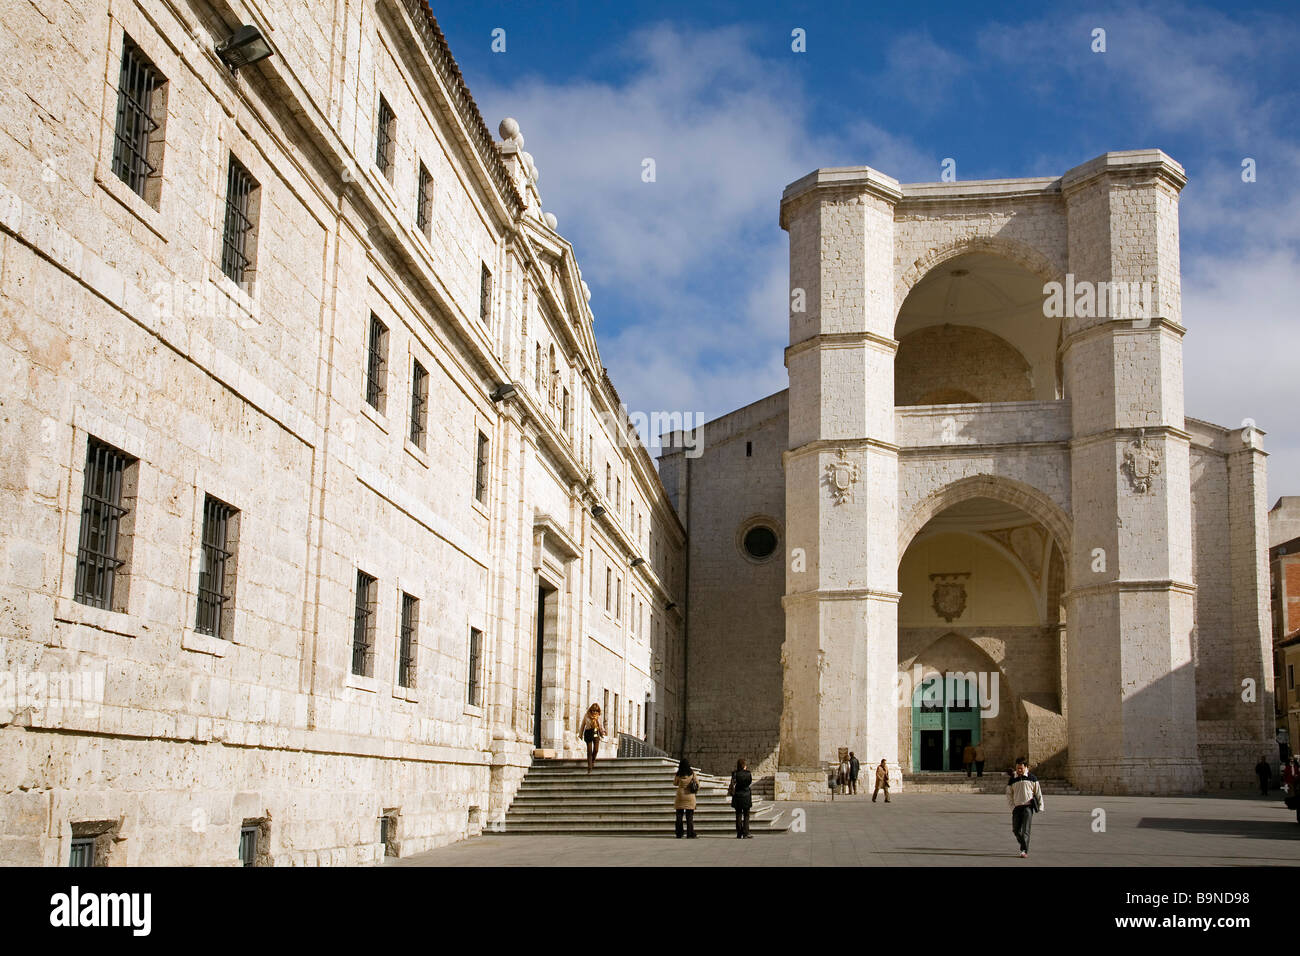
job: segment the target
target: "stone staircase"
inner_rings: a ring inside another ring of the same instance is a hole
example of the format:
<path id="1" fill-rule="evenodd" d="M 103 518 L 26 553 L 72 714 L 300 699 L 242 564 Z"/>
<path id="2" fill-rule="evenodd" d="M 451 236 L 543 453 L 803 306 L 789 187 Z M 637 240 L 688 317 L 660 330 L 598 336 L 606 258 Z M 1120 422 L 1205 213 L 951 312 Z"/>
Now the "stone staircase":
<path id="1" fill-rule="evenodd" d="M 905 773 L 903 780 L 904 784 L 903 793 L 983 793 L 1004 794 L 1007 780 L 1005 772 L 986 772 L 982 778 L 973 776 L 968 778 L 964 772 L 937 772 Z M 1040 782 L 1044 795 L 1079 795 L 1083 793 L 1064 780 L 1041 778 Z M 859 792 L 863 789 L 860 781 Z"/>
<path id="2" fill-rule="evenodd" d="M 595 771 L 588 775 L 584 759 L 536 759 L 527 773 L 501 825 L 485 830 L 485 834 L 566 834 L 663 836 L 674 833 L 674 787 L 672 782 L 677 763 L 669 758 L 644 758 L 598 759 Z M 702 787 L 696 796 L 695 829 L 698 835 L 734 835 L 734 814 L 726 794 L 728 779 L 696 771 Z M 752 835 L 786 832 L 790 815 L 756 796 L 749 820 Z"/>

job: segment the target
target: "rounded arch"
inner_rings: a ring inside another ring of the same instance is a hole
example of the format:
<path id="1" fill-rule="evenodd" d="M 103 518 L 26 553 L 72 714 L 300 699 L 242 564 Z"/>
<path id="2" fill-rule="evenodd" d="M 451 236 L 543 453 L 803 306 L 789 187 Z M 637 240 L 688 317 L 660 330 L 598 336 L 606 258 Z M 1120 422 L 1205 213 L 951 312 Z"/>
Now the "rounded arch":
<path id="1" fill-rule="evenodd" d="M 1042 524 L 1054 536 L 1065 566 L 1065 578 L 1069 580 L 1069 563 L 1071 554 L 1072 522 L 1066 512 L 1047 495 L 1034 487 L 1013 479 L 992 475 L 975 475 L 955 481 L 935 491 L 915 505 L 900 526 L 897 555 L 900 564 L 908 547 L 921 530 L 931 519 L 952 506 L 974 498 L 988 498 L 1017 507 Z"/>
<path id="2" fill-rule="evenodd" d="M 1001 257 L 1016 263 L 1046 282 L 1063 280 L 1064 268 L 1038 249 L 1020 241 L 997 236 L 972 236 L 959 237 L 933 249 L 917 259 L 897 277 L 895 289 L 895 328 L 909 292 L 928 274 L 945 261 L 971 253 L 984 253 Z"/>

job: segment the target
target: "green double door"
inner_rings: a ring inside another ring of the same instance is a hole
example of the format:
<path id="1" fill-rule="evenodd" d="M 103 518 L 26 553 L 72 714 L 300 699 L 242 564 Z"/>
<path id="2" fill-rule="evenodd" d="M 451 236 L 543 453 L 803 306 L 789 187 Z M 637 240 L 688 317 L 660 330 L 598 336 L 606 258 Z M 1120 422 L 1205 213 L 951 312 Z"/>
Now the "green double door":
<path id="1" fill-rule="evenodd" d="M 912 763 L 914 770 L 934 772 L 962 770 L 962 752 L 966 746 L 979 743 L 981 739 L 981 713 L 976 684 L 969 682 L 965 688 L 941 677 L 935 677 L 925 682 L 914 692 L 912 707 L 913 746 Z"/>

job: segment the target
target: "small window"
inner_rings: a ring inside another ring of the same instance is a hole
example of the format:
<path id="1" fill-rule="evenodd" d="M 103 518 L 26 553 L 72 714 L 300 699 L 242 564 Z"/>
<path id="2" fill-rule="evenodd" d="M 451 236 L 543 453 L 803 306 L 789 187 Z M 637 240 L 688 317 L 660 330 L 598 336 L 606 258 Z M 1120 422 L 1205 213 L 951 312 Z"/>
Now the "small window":
<path id="1" fill-rule="evenodd" d="M 616 580 L 615 618 L 617 620 L 621 620 L 622 596 L 622 579 L 620 575 Z"/>
<path id="2" fill-rule="evenodd" d="M 384 857 L 400 857 L 399 824 L 399 812 L 395 809 L 385 809 L 379 819 L 380 829 L 379 837 L 383 849 Z"/>
<path id="3" fill-rule="evenodd" d="M 210 496 L 205 496 L 203 520 L 196 628 L 199 632 L 227 639 L 231 638 L 232 632 L 235 529 L 238 511 Z"/>
<path id="4" fill-rule="evenodd" d="M 91 837 L 72 838 L 69 862 L 69 867 L 93 867 L 95 863 L 95 839 Z"/>
<path id="5" fill-rule="evenodd" d="M 84 481 L 76 577 L 74 595 L 76 601 L 95 607 L 122 612 L 126 610 L 127 582 L 134 518 L 131 506 L 135 500 L 137 460 L 116 449 L 91 437 L 89 441 Z"/>
<path id="6" fill-rule="evenodd" d="M 242 826 L 240 831 L 239 852 L 239 859 L 242 866 L 247 867 L 254 866 L 256 862 L 259 832 L 259 828 L 255 826 Z"/>
<path id="7" fill-rule="evenodd" d="M 481 271 L 480 306 L 480 319 L 486 325 L 490 325 L 491 317 L 493 282 L 492 275 L 487 265 L 483 263 Z"/>
<path id="8" fill-rule="evenodd" d="M 1295 685 L 1294 664 L 1287 664 L 1288 678 L 1288 689 L 1295 689 Z"/>
<path id="9" fill-rule="evenodd" d="M 612 604 L 613 580 L 612 569 L 607 566 L 606 571 L 605 606 L 605 611 L 608 612 L 612 610 Z"/>
<path id="10" fill-rule="evenodd" d="M 112 171 L 135 193 L 158 208 L 165 109 L 165 79 L 129 36 L 124 36 L 117 100 Z"/>
<path id="11" fill-rule="evenodd" d="M 746 457 L 752 457 L 752 453 L 753 449 L 752 441 L 746 441 Z"/>
<path id="12" fill-rule="evenodd" d="M 756 560 L 762 560 L 768 558 L 777 548 L 777 537 L 775 531 L 770 527 L 759 525 L 748 530 L 745 534 L 743 540 L 743 546 L 746 554 Z"/>
<path id="13" fill-rule="evenodd" d="M 476 628 L 470 627 L 467 698 L 468 704 L 476 707 L 481 706 L 481 682 L 480 678 L 483 637 L 483 632 Z"/>
<path id="14" fill-rule="evenodd" d="M 223 273 L 239 286 L 245 287 L 251 282 L 254 269 L 255 235 L 255 223 L 258 185 L 249 172 L 232 154 L 229 158 L 221 264 Z"/>
<path id="15" fill-rule="evenodd" d="M 413 367 L 409 440 L 420 449 L 424 449 L 427 426 L 428 384 L 428 373 L 419 361 L 413 361 Z"/>
<path id="16" fill-rule="evenodd" d="M 482 503 L 486 502 L 488 466 L 489 438 L 480 430 L 477 436 L 477 447 L 475 471 L 475 499 Z"/>
<path id="17" fill-rule="evenodd" d="M 419 600 L 404 592 L 401 596 L 401 614 L 399 635 L 398 682 L 400 687 L 411 688 L 415 687 L 415 655 L 417 643 Z"/>
<path id="18" fill-rule="evenodd" d="M 416 228 L 428 238 L 431 232 L 432 209 L 433 199 L 433 179 L 424 164 L 420 162 L 416 204 Z"/>
<path id="19" fill-rule="evenodd" d="M 561 410 L 562 424 L 562 430 L 567 434 L 571 433 L 570 395 L 568 388 L 562 389 L 562 406 Z"/>
<path id="20" fill-rule="evenodd" d="M 396 117 L 388 102 L 380 95 L 378 117 L 375 162 L 381 173 L 391 182 L 393 174 L 396 134 Z"/>
<path id="21" fill-rule="evenodd" d="M 119 820 L 99 820 L 71 822 L 71 841 L 69 851 L 69 867 L 101 867 L 110 865 L 110 859 L 114 854 L 114 845 L 119 842 L 118 836 L 120 824 Z"/>
<path id="22" fill-rule="evenodd" d="M 371 312 L 368 330 L 366 385 L 366 402 L 382 414 L 384 410 L 386 395 L 388 336 L 388 329 L 375 314 Z"/>
<path id="23" fill-rule="evenodd" d="M 354 616 L 354 632 L 351 673 L 360 676 L 371 676 L 373 671 L 373 658 L 374 630 L 376 614 L 377 580 L 364 572 L 357 571 L 356 604 Z"/>

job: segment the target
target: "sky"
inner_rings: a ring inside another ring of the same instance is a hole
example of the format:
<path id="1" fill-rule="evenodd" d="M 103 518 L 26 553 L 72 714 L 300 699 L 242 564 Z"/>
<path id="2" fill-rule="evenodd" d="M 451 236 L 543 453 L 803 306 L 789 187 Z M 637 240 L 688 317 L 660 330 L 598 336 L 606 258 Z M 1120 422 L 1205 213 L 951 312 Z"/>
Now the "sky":
<path id="1" fill-rule="evenodd" d="M 600 355 L 629 410 L 723 414 L 786 387 L 788 241 L 777 220 L 783 187 L 818 167 L 868 165 L 904 182 L 937 182 L 944 159 L 954 159 L 957 179 L 1056 176 L 1106 151 L 1158 147 L 1183 165 L 1189 178 L 1180 203 L 1185 414 L 1235 428 L 1249 418 L 1267 434 L 1270 506 L 1280 494 L 1300 495 L 1300 78 L 1300 6 L 1293 1 L 1251 4 L 1010 4 L 718 3 L 485 2 L 441 4 L 432 8 L 490 129 L 506 116 L 516 117 L 538 169 L 543 209 L 555 214 L 588 283 Z M 654 182 L 643 181 L 644 159 L 654 159 Z M 494 31 L 504 31 L 504 52 L 493 51 Z M 795 52 L 794 30 L 803 30 L 805 51 Z M 1094 51 L 1097 29 L 1104 30 L 1105 52 Z M 1254 182 L 1242 177 L 1246 160 L 1253 160 Z"/>

